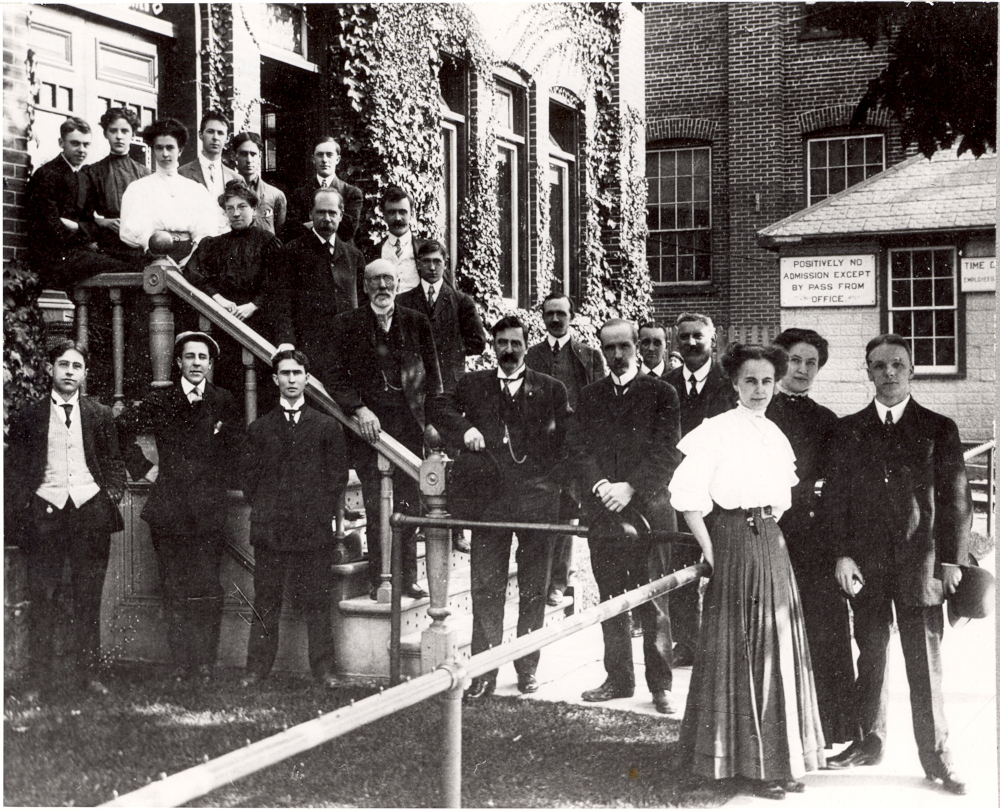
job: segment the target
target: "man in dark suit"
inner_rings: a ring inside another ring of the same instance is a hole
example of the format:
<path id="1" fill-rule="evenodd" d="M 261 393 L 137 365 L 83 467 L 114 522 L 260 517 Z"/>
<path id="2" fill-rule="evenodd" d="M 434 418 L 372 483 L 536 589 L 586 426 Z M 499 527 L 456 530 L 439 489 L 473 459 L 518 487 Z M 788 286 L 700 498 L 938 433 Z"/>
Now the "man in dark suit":
<path id="1" fill-rule="evenodd" d="M 209 110 L 202 117 L 199 128 L 200 149 L 195 160 L 182 165 L 178 169 L 178 174 L 201 184 L 206 187 L 215 202 L 224 191 L 226 183 L 239 177 L 237 173 L 222 163 L 222 153 L 228 139 L 230 124 L 229 120 L 220 110 Z"/>
<path id="2" fill-rule="evenodd" d="M 570 407 L 575 410 L 583 387 L 606 377 L 607 371 L 603 355 L 572 336 L 571 325 L 575 312 L 573 300 L 562 292 L 548 293 L 542 303 L 542 314 L 547 333 L 546 338 L 528 349 L 525 362 L 529 368 L 554 377 L 564 384 L 567 390 Z M 548 600 L 549 604 L 555 606 L 562 602 L 564 594 L 575 579 L 573 560 L 573 535 L 555 536 Z M 578 517 L 580 497 L 571 481 L 565 480 L 559 519 L 565 525 Z"/>
<path id="3" fill-rule="evenodd" d="M 95 668 L 100 658 L 100 614 L 102 591 L 109 557 L 111 533 L 124 528 L 117 506 L 124 492 L 125 474 L 111 409 L 78 393 L 87 373 L 88 350 L 72 341 L 62 341 L 50 351 L 48 370 L 52 378 L 51 395 L 12 415 L 5 458 L 5 486 L 8 505 L 7 540 L 16 542 L 26 553 L 30 602 L 29 625 L 31 690 L 49 689 L 66 680 L 65 674 L 53 672 L 57 627 L 63 630 L 73 670 L 67 677 L 92 692 L 105 695 L 109 690 L 98 680 Z M 72 588 L 68 599 L 60 598 L 65 564 L 69 564 Z"/>
<path id="4" fill-rule="evenodd" d="M 421 280 L 420 285 L 396 298 L 399 305 L 423 314 L 430 320 L 444 388 L 451 392 L 465 371 L 465 357 L 482 354 L 486 346 L 485 330 L 472 297 L 454 290 L 444 279 L 444 271 L 448 264 L 447 252 L 444 246 L 435 240 L 425 240 L 417 248 L 417 265 Z"/>
<path id="5" fill-rule="evenodd" d="M 570 412 L 565 387 L 552 377 L 526 369 L 524 362 L 528 330 L 516 316 L 510 315 L 500 319 L 492 328 L 499 369 L 469 373 L 459 381 L 456 389 L 438 398 L 435 418 L 446 438 L 464 449 L 454 467 L 453 480 L 475 475 L 475 480 L 461 483 L 471 494 L 464 509 L 480 520 L 551 522 L 558 516 L 559 488 L 554 477 L 565 457 L 564 438 Z M 471 568 L 473 619 L 472 655 L 501 644 L 512 532 L 508 530 L 477 530 L 472 531 Z M 519 531 L 516 555 L 519 596 L 518 636 L 543 627 L 552 544 L 550 534 Z M 539 687 L 535 674 L 539 658 L 538 651 L 514 662 L 520 693 L 535 693 Z M 482 699 L 494 693 L 497 671 L 475 678 L 465 694 L 468 700 Z"/>
<path id="6" fill-rule="evenodd" d="M 349 467 L 342 428 L 336 420 L 307 406 L 304 394 L 309 377 L 307 356 L 298 350 L 277 352 L 272 362 L 273 378 L 280 392 L 280 406 L 250 425 L 239 473 L 244 496 L 251 506 L 250 540 L 254 548 L 254 607 L 243 687 L 250 686 L 269 674 L 278 650 L 282 594 L 287 590 L 290 604 L 304 612 L 308 634 L 308 655 L 311 672 L 318 683 L 328 688 L 336 687 L 333 632 L 330 614 L 334 536 L 332 527 L 337 505 L 347 484 Z"/>
<path id="7" fill-rule="evenodd" d="M 87 206 L 89 183 L 81 170 L 89 152 L 92 136 L 90 125 L 78 118 L 67 118 L 60 127 L 59 145 L 62 151 L 57 157 L 35 170 L 28 182 L 26 192 L 28 258 L 42 285 L 72 293 L 72 287 L 78 282 L 100 273 L 132 271 L 134 267 L 101 251 L 96 241 L 97 235 L 93 209 Z"/>
<path id="8" fill-rule="evenodd" d="M 662 380 L 670 369 L 666 361 L 666 354 L 668 346 L 667 329 L 655 319 L 639 325 L 639 352 L 641 359 L 641 371 L 645 374 Z"/>
<path id="9" fill-rule="evenodd" d="M 234 136 L 231 147 L 234 153 L 238 171 L 248 187 L 255 192 L 259 200 L 254 217 L 254 224 L 264 230 L 279 236 L 283 231 L 287 213 L 287 200 L 283 191 L 265 182 L 261 176 L 261 159 L 264 149 L 263 139 L 257 132 L 242 132 Z"/>
<path id="10" fill-rule="evenodd" d="M 137 442 L 126 448 L 126 465 L 134 481 L 145 477 L 154 483 L 141 515 L 150 527 L 152 544 L 158 558 L 168 625 L 168 640 L 177 678 L 193 675 L 210 680 L 216 656 L 224 592 L 218 577 L 224 545 L 223 531 L 227 510 L 227 488 L 236 466 L 242 430 L 233 395 L 206 379 L 219 353 L 217 342 L 202 332 L 184 332 L 175 339 L 175 359 L 181 374 L 180 384 L 151 391 L 138 405 L 123 412 L 117 420 L 123 443 L 132 443 L 139 433 L 152 433 L 156 440 L 158 463 L 149 462 Z"/>
<path id="11" fill-rule="evenodd" d="M 587 495 L 584 505 L 588 518 L 591 563 L 602 602 L 659 578 L 665 567 L 664 550 L 647 535 L 636 542 L 620 541 L 613 531 L 615 520 L 625 520 L 640 528 L 644 517 L 652 530 L 676 531 L 675 512 L 670 508 L 668 485 L 681 457 L 675 447 L 679 439 L 678 395 L 670 385 L 639 373 L 636 349 L 638 331 L 632 322 L 613 318 L 599 330 L 603 351 L 611 371 L 608 377 L 585 388 L 569 433 L 570 460 Z M 642 626 L 646 682 L 658 712 L 666 714 L 677 712 L 671 696 L 672 682 L 670 616 L 657 601 L 648 601 L 631 612 Z M 621 614 L 602 623 L 606 680 L 601 686 L 583 693 L 584 701 L 599 702 L 634 695 L 635 681 L 628 616 Z"/>
<path id="12" fill-rule="evenodd" d="M 952 770 L 943 705 L 940 645 L 943 628 L 942 601 L 955 591 L 963 575 L 958 565 L 967 563 L 973 505 L 958 431 L 954 421 L 919 405 L 909 394 L 914 371 L 908 341 L 889 333 L 871 339 L 866 348 L 867 375 L 875 387 L 875 400 L 861 411 L 840 420 L 831 439 L 832 458 L 822 498 L 826 535 L 836 547 L 836 578 L 843 592 L 853 598 L 854 634 L 859 648 L 855 704 L 863 737 L 826 764 L 831 769 L 878 764 L 882 759 L 886 733 L 886 662 L 894 611 L 907 672 L 915 737 L 921 763 L 929 780 L 941 780 L 946 791 L 964 795 L 966 783 Z"/>
<path id="13" fill-rule="evenodd" d="M 310 216 L 313 223 L 311 230 L 285 246 L 281 254 L 276 283 L 279 293 L 274 304 L 276 335 L 280 350 L 295 347 L 306 353 L 312 362 L 313 376 L 329 388 L 333 363 L 330 330 L 334 316 L 355 309 L 363 292 L 364 262 L 362 255 L 352 244 L 344 242 L 337 234 L 344 211 L 341 193 L 332 188 L 316 190 Z"/>
<path id="14" fill-rule="evenodd" d="M 321 188 L 334 188 L 340 193 L 343 204 L 343 215 L 337 230 L 337 236 L 343 241 L 354 245 L 354 239 L 360 223 L 363 199 L 361 190 L 337 177 L 336 170 L 342 154 L 338 142 L 329 136 L 324 136 L 315 145 L 312 156 L 314 176 L 310 181 L 292 192 L 288 199 L 288 217 L 284 234 L 280 235 L 285 242 L 299 237 L 311 227 L 309 220 L 315 191 Z"/>
<path id="15" fill-rule="evenodd" d="M 680 424 L 682 437 L 709 418 L 734 408 L 737 400 L 736 392 L 718 363 L 712 359 L 716 344 L 716 331 L 712 319 L 706 315 L 685 312 L 680 314 L 675 322 L 677 346 L 684 361 L 683 365 L 668 372 L 662 379 L 675 389 L 680 399 Z M 697 582 L 670 593 L 669 599 L 673 633 L 676 644 L 674 651 L 674 667 L 686 667 L 693 663 L 700 625 L 700 596 Z M 697 544 L 675 544 L 671 552 L 673 569 L 685 568 L 701 560 L 701 551 Z M 677 516 L 680 531 L 688 531 L 682 515 Z"/>
<path id="16" fill-rule="evenodd" d="M 422 456 L 427 403 L 443 390 L 429 321 L 423 315 L 395 304 L 396 268 L 386 260 L 375 260 L 365 268 L 365 288 L 369 304 L 337 316 L 330 326 L 329 350 L 332 363 L 328 390 L 347 415 L 353 415 L 365 440 L 372 444 L 384 430 L 418 456 Z M 362 485 L 366 513 L 371 599 L 388 600 L 390 593 L 379 594 L 382 565 L 380 505 L 381 477 L 377 462 L 377 453 L 370 445 L 352 437 L 350 454 Z M 393 476 L 395 511 L 412 514 L 419 512 L 420 499 L 416 482 L 397 471 Z M 417 599 L 427 595 L 417 584 L 416 545 L 412 535 L 403 544 L 403 595 Z"/>

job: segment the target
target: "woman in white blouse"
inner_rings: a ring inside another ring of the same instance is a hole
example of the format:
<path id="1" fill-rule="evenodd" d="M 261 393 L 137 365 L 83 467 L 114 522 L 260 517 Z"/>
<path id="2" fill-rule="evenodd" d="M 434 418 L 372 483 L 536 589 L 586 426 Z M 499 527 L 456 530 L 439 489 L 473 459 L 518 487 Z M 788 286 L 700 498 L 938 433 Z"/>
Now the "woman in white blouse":
<path id="1" fill-rule="evenodd" d="M 782 799 L 786 791 L 803 792 L 802 774 L 825 765 L 823 738 L 799 595 L 777 518 L 791 505 L 791 487 L 797 483 L 794 454 L 784 434 L 764 415 L 776 383 L 785 373 L 788 355 L 779 347 L 733 345 L 721 362 L 740 398 L 737 408 L 703 422 L 677 444 L 685 456 L 671 480 L 671 505 L 683 514 L 713 571 L 705 597 L 701 632 L 679 744 L 679 767 L 703 777 L 737 780 L 740 789 L 763 797 Z"/>
<path id="2" fill-rule="evenodd" d="M 188 137 L 187 127 L 175 119 L 169 118 L 154 122 L 143 131 L 143 138 L 152 150 L 156 169 L 152 175 L 133 181 L 127 186 L 122 199 L 120 221 L 120 237 L 126 244 L 148 250 L 155 255 L 169 255 L 182 267 L 203 237 L 217 235 L 223 230 L 218 206 L 204 186 L 177 173 L 181 155 Z"/>

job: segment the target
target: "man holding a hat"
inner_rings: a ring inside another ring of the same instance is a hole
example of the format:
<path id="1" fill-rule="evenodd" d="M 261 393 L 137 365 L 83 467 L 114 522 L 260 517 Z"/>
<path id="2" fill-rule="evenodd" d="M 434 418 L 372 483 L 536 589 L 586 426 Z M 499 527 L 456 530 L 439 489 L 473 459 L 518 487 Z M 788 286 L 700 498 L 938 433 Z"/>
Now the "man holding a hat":
<path id="1" fill-rule="evenodd" d="M 590 494 L 583 505 L 587 509 L 592 567 L 602 602 L 650 582 L 668 569 L 670 551 L 653 541 L 645 527 L 662 531 L 677 531 L 676 516 L 669 503 L 668 485 L 681 458 L 675 446 L 680 438 L 679 400 L 672 385 L 640 372 L 637 355 L 638 329 L 633 322 L 612 318 L 600 330 L 601 345 L 611 375 L 584 388 L 570 432 L 569 453 L 582 489 Z M 672 688 L 672 638 L 666 598 L 657 598 L 636 608 L 632 616 L 642 624 L 646 682 L 658 712 L 668 714 L 676 711 L 670 692 Z M 582 693 L 584 701 L 601 702 L 634 695 L 635 681 L 628 616 L 621 614 L 602 623 L 606 680 L 601 686 Z M 623 521 L 641 530 L 637 540 L 622 539 Z"/>
<path id="2" fill-rule="evenodd" d="M 914 732 L 921 764 L 928 778 L 952 793 L 964 794 L 967 788 L 950 764 L 943 702 L 940 646 L 943 629 L 942 602 L 956 591 L 963 577 L 961 565 L 967 563 L 973 505 L 958 430 L 953 420 L 922 407 L 909 394 L 914 371 L 909 341 L 895 334 L 883 334 L 871 340 L 866 347 L 867 376 L 875 387 L 875 400 L 864 409 L 839 421 L 831 438 L 832 457 L 822 496 L 826 530 L 837 555 L 835 575 L 841 588 L 853 601 L 854 633 L 859 649 L 854 695 L 862 737 L 837 756 L 827 759 L 828 769 L 879 764 L 886 740 L 887 656 L 894 609 L 908 677 Z"/>
<path id="3" fill-rule="evenodd" d="M 121 413 L 117 425 L 124 444 L 127 469 L 134 480 L 144 478 L 154 483 L 140 517 L 148 523 L 161 574 L 168 629 L 168 641 L 177 679 L 190 675 L 210 680 L 216 656 L 224 593 L 218 578 L 224 544 L 223 531 L 226 513 L 227 472 L 235 471 L 242 429 L 232 393 L 213 385 L 207 378 L 219 353 L 218 344 L 203 332 L 184 332 L 176 337 L 174 355 L 181 377 L 178 384 L 150 391 L 140 404 Z M 141 433 L 151 433 L 156 439 L 158 464 L 149 461 L 134 438 Z"/>

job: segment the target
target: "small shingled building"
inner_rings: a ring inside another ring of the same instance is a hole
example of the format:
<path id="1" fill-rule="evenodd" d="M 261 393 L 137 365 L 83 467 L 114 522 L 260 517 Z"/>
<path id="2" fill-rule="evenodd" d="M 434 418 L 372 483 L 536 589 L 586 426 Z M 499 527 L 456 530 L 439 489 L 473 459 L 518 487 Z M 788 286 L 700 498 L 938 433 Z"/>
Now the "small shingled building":
<path id="1" fill-rule="evenodd" d="M 817 378 L 815 398 L 842 415 L 861 409 L 875 392 L 865 373 L 864 346 L 873 335 L 894 331 L 911 341 L 915 365 L 914 396 L 925 405 L 954 419 L 966 444 L 993 438 L 997 371 L 996 266 L 997 154 L 975 156 L 952 149 L 939 151 L 930 160 L 920 154 L 757 232 L 758 244 L 778 254 L 782 325 L 814 328 L 830 340 L 830 361 Z"/>

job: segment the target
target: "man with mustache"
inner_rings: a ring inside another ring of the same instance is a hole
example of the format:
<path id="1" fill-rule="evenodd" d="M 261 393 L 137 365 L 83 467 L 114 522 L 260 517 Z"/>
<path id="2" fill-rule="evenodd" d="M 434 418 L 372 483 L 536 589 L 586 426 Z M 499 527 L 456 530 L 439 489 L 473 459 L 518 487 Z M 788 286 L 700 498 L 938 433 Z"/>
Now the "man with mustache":
<path id="1" fill-rule="evenodd" d="M 481 520 L 551 522 L 558 517 L 559 491 L 555 478 L 565 458 L 564 439 L 570 411 L 565 387 L 559 380 L 524 367 L 528 330 L 516 316 L 509 314 L 495 323 L 492 330 L 499 369 L 466 373 L 452 390 L 437 398 L 434 421 L 447 440 L 464 449 L 455 464 L 452 480 L 468 494 L 458 503 L 450 499 L 451 509 Z M 511 530 L 472 530 L 471 563 L 473 618 L 472 655 L 501 644 L 512 534 Z M 543 626 L 553 537 L 545 533 L 519 531 L 516 551 L 519 604 L 517 630 L 519 637 Z M 518 688 L 521 693 L 535 693 L 539 687 L 535 673 L 540 656 L 537 652 L 515 661 Z M 495 691 L 496 670 L 473 680 L 464 697 L 471 701 L 486 698 Z"/>
<path id="2" fill-rule="evenodd" d="M 421 279 L 418 257 L 423 241 L 412 231 L 412 202 L 407 192 L 401 186 L 391 185 L 385 189 L 382 200 L 382 212 L 389 235 L 375 246 L 375 257 L 385 259 L 396 265 L 399 276 L 399 295 L 404 294 L 418 287 Z M 450 263 L 446 263 L 444 270 L 444 279 L 451 288 L 456 289 L 453 272 Z"/>
<path id="3" fill-rule="evenodd" d="M 396 305 L 397 271 L 393 263 L 380 259 L 368 264 L 364 272 L 364 287 L 369 303 L 335 317 L 329 327 L 330 376 L 325 385 L 346 414 L 354 416 L 366 444 L 351 435 L 350 454 L 362 485 L 366 515 L 371 599 L 388 602 L 392 593 L 386 588 L 379 594 L 382 572 L 380 502 L 381 476 L 373 443 L 384 431 L 422 458 L 424 431 L 429 418 L 426 405 L 443 389 L 429 321 L 422 314 Z M 393 475 L 394 511 L 412 514 L 419 513 L 420 499 L 416 482 L 396 470 Z M 412 598 L 426 597 L 426 593 L 417 583 L 416 542 L 410 534 L 403 545 L 403 595 Z"/>
<path id="4" fill-rule="evenodd" d="M 647 535 L 641 534 L 646 521 L 652 530 L 676 530 L 675 514 L 669 503 L 668 485 L 681 457 L 675 446 L 679 440 L 678 395 L 671 385 L 639 372 L 637 354 L 638 331 L 634 323 L 621 319 L 611 319 L 599 330 L 603 352 L 610 369 L 609 376 L 584 388 L 569 434 L 569 454 L 577 478 L 588 495 L 584 505 L 588 518 L 591 563 L 602 602 L 661 577 L 664 565 L 663 550 Z M 666 714 L 677 712 L 671 696 L 672 683 L 670 615 L 656 599 L 640 606 L 631 612 L 642 628 L 646 683 L 657 711 Z M 634 695 L 635 679 L 628 615 L 621 614 L 602 623 L 606 679 L 602 686 L 583 692 L 584 701 L 601 702 Z M 629 522 L 641 532 L 638 541 L 620 540 L 621 521 Z"/>
<path id="5" fill-rule="evenodd" d="M 712 360 L 716 345 L 716 331 L 712 319 L 707 315 L 686 312 L 680 314 L 675 322 L 678 349 L 684 361 L 683 365 L 668 372 L 662 379 L 674 388 L 680 398 L 680 428 L 682 437 L 709 418 L 734 408 L 737 400 L 736 393 L 718 362 Z M 674 651 L 674 667 L 686 667 L 693 663 L 699 632 L 701 610 L 698 583 L 671 592 L 669 597 L 672 633 L 676 644 Z M 700 561 L 701 551 L 697 544 L 675 544 L 671 551 L 672 567 L 678 570 Z M 682 516 L 678 515 L 678 530 L 687 532 L 687 526 Z"/>

